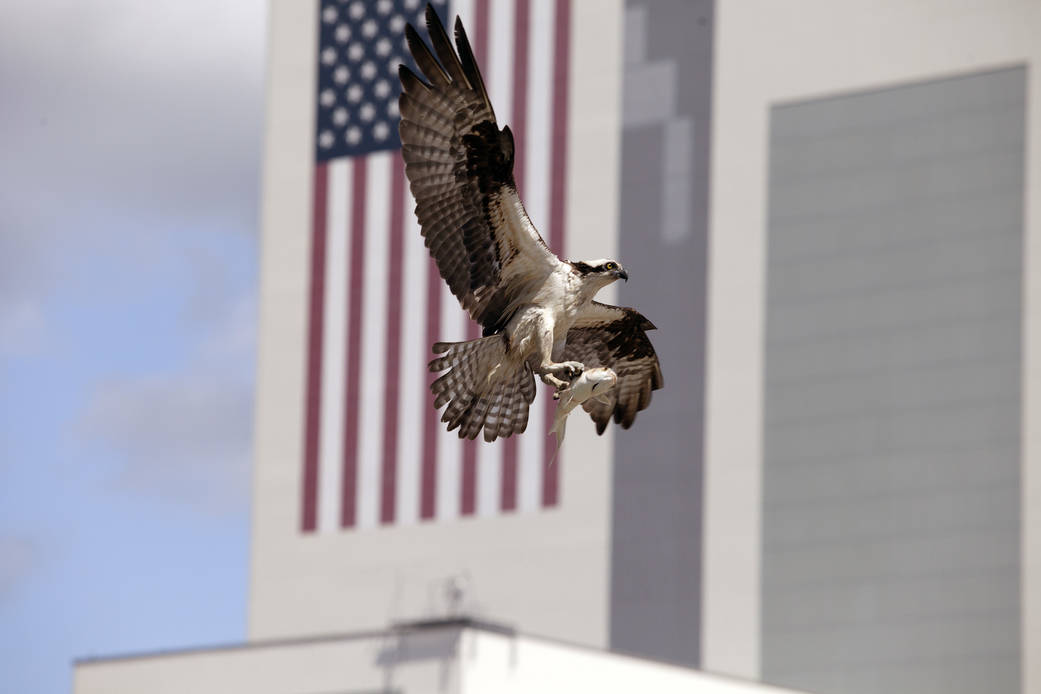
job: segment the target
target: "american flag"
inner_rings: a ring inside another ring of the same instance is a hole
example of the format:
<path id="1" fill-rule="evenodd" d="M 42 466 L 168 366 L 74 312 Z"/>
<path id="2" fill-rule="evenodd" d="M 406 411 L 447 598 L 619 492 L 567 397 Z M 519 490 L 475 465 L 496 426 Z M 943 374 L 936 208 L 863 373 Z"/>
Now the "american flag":
<path id="1" fill-rule="evenodd" d="M 558 505 L 560 462 L 549 466 L 556 442 L 546 433 L 551 425 L 554 402 L 544 395 L 534 403 L 526 434 L 492 443 L 462 441 L 439 422 L 428 387 L 433 377 L 426 369 L 432 342 L 474 338 L 480 334 L 442 282 L 421 238 L 399 151 L 397 65 L 412 64 L 404 40 L 404 26 L 411 21 L 425 37 L 424 4 L 417 0 L 320 0 L 310 294 L 303 462 L 302 532 L 325 532 L 542 509 Z M 564 249 L 566 139 L 570 0 L 441 0 L 432 3 L 444 20 L 459 15 L 464 22 L 501 126 L 508 123 L 516 137 L 515 178 L 529 214 L 555 253 Z"/>

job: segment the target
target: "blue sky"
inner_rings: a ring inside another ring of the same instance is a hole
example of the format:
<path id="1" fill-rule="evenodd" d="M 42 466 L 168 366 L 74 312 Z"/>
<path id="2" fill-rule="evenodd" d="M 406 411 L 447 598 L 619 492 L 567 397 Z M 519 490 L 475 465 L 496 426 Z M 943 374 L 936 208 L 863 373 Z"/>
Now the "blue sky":
<path id="1" fill-rule="evenodd" d="M 258 187 L 262 120 L 266 4 L 261 0 L 142 2 L 135 0 L 7 0 L 0 11 L 0 282 L 0 691 L 67 692 L 71 686 L 71 660 L 77 657 L 241 640 L 245 633 L 249 528 L 249 473 L 256 315 Z"/>

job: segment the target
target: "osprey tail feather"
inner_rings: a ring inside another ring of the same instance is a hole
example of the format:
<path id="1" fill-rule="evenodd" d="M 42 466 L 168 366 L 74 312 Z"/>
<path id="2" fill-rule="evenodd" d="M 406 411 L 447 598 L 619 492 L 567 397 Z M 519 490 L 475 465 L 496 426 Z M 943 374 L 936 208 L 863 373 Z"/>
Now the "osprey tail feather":
<path id="1" fill-rule="evenodd" d="M 460 438 L 474 439 L 483 429 L 486 442 L 523 432 L 527 425 L 529 405 L 535 398 L 535 383 L 531 368 L 526 364 L 511 364 L 505 336 L 500 334 L 464 342 L 436 343 L 433 347 L 434 353 L 443 355 L 431 360 L 428 369 L 433 372 L 447 371 L 430 385 L 435 398 L 435 409 L 447 404 L 440 420 L 448 424 L 448 431 L 458 428 Z"/>

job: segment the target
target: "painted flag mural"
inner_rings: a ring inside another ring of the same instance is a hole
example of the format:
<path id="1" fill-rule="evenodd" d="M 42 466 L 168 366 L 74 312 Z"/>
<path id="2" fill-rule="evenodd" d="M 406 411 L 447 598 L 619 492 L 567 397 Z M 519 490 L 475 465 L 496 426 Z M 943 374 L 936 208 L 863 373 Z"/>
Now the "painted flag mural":
<path id="1" fill-rule="evenodd" d="M 424 4 L 417 0 L 320 0 L 317 57 L 315 151 L 303 456 L 302 532 L 326 532 L 538 510 L 559 504 L 560 459 L 550 466 L 556 441 L 547 433 L 555 404 L 545 392 L 534 402 L 525 434 L 491 443 L 461 440 L 441 423 L 428 387 L 434 376 L 427 371 L 433 342 L 476 338 L 479 333 L 440 278 L 421 237 L 400 154 L 397 68 L 402 62 L 415 69 L 405 44 L 404 27 L 411 21 L 425 38 Z M 564 247 L 567 100 L 570 0 L 461 0 L 432 3 L 444 20 L 462 17 L 501 126 L 509 124 L 517 140 L 514 176 L 528 212 L 553 251 L 561 255 Z"/>

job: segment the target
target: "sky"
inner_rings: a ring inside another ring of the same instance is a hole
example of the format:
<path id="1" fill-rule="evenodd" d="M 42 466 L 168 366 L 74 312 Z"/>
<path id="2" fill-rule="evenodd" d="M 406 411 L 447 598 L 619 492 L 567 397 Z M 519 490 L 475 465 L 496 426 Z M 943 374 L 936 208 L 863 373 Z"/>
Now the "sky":
<path id="1" fill-rule="evenodd" d="M 258 217 L 267 3 L 262 0 L 6 0 L 0 8 L 0 346 L 0 692 L 69 692 L 73 658 L 244 640 L 245 636 L 249 538 L 249 474 L 255 353 Z"/>

